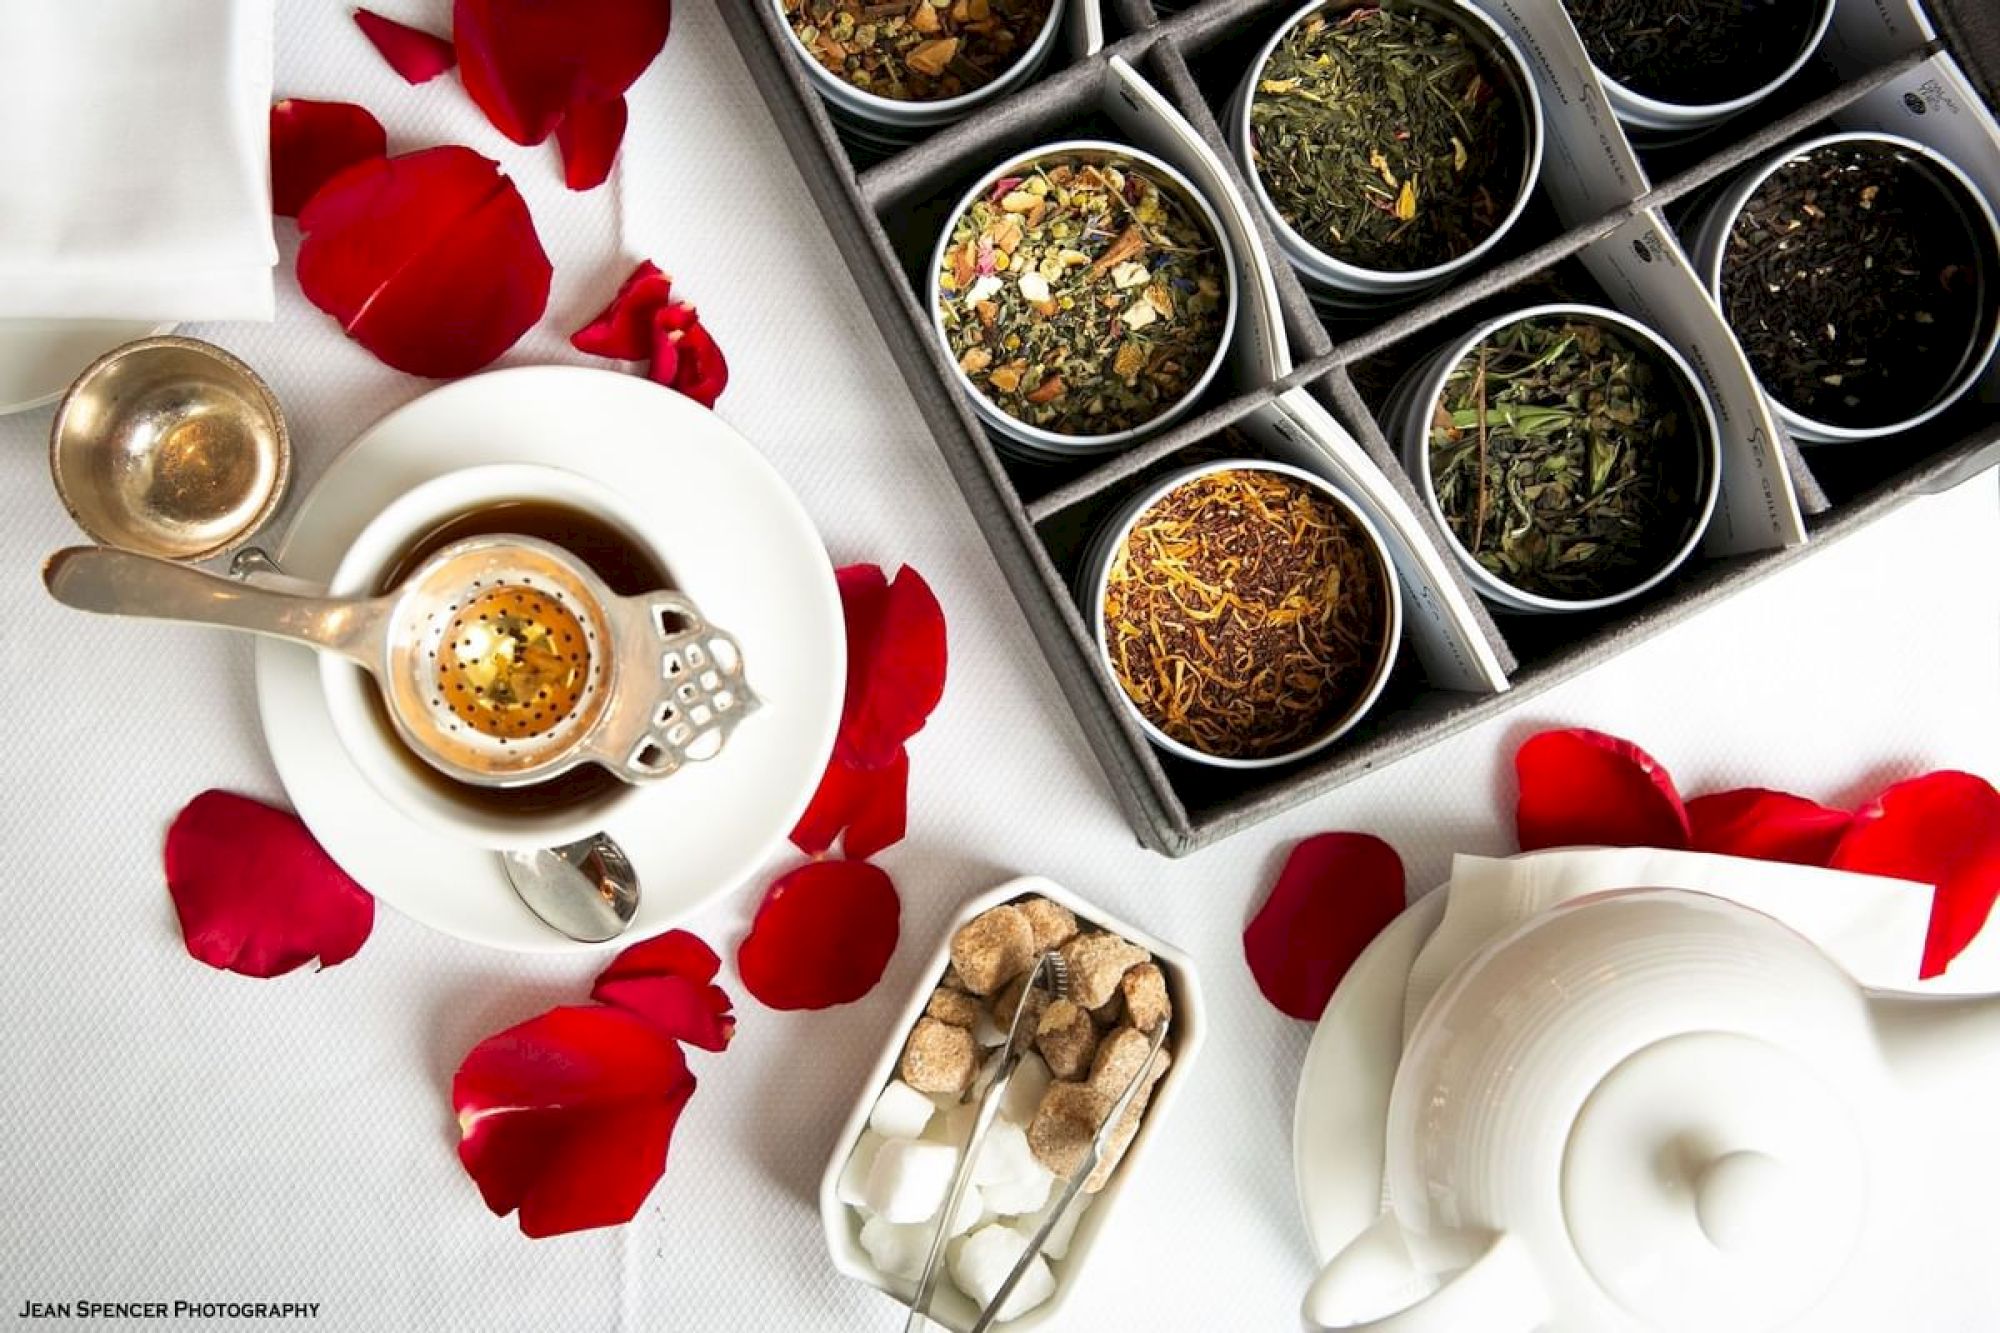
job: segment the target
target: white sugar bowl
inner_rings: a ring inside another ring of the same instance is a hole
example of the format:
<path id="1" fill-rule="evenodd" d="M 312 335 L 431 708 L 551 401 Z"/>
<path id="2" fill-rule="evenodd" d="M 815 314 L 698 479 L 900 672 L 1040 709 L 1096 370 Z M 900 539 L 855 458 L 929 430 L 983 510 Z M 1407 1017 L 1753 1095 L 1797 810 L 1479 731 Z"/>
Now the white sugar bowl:
<path id="1" fill-rule="evenodd" d="M 1383 1216 L 1324 1268 L 1305 1299 L 1306 1326 L 1392 1333 L 1684 1333 L 1879 1328 L 1910 1292 L 1909 1256 L 1941 1216 L 1930 1193 L 1964 1188 L 1967 1177 L 1925 1165 L 1940 1140 L 1971 1173 L 2000 1164 L 1990 1124 L 2000 1105 L 2000 998 L 1869 994 L 1805 938 L 1761 913 L 1703 893 L 1635 888 L 1589 896 L 1531 918 L 1471 956 L 1422 1013 L 1395 1078 L 1389 1106 Z"/>

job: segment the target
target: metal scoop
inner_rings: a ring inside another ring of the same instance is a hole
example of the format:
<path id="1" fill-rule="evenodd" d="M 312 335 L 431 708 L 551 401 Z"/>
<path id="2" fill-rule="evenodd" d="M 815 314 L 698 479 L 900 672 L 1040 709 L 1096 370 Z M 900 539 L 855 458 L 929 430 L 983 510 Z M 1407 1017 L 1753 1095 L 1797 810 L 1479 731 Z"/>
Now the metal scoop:
<path id="1" fill-rule="evenodd" d="M 588 760 L 632 783 L 654 781 L 719 752 L 736 725 L 759 704 L 743 676 L 742 654 L 733 637 L 706 622 L 690 599 L 669 591 L 620 598 L 573 555 L 545 541 L 508 535 L 473 537 L 441 548 L 386 597 L 363 599 L 305 596 L 258 587 L 130 552 L 91 547 L 60 550 L 44 566 L 45 583 L 56 600 L 87 611 L 207 624 L 253 632 L 341 654 L 374 675 L 398 734 L 414 752 L 450 778 L 484 787 L 509 787 L 541 781 Z"/>

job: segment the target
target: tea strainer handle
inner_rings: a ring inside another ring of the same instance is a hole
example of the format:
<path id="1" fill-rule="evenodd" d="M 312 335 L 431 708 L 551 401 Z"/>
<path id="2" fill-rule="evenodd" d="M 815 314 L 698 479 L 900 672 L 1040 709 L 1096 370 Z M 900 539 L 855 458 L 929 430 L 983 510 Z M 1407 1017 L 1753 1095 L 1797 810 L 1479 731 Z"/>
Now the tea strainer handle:
<path id="1" fill-rule="evenodd" d="M 656 673 L 651 681 L 620 681 L 619 690 L 631 690 L 630 702 L 620 710 L 629 722 L 605 729 L 598 740 L 596 757 L 631 782 L 651 782 L 671 775 L 689 763 L 710 759 L 720 752 L 739 722 L 762 704 L 745 679 L 742 650 L 732 635 L 708 622 L 691 600 L 676 592 L 659 592 L 625 600 L 628 607 L 644 615 Z"/>

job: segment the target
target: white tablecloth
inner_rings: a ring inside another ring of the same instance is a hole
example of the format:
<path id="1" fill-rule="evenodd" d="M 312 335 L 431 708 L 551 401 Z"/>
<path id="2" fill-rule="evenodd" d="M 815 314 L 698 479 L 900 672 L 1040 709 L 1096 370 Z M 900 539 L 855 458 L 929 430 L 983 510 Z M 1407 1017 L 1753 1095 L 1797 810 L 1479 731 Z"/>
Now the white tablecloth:
<path id="1" fill-rule="evenodd" d="M 289 0 L 280 9 L 279 93 L 364 101 L 385 120 L 394 150 L 461 141 L 500 159 L 524 187 L 557 270 L 550 315 L 504 364 L 573 359 L 563 341 L 643 255 L 671 269 L 730 354 L 734 378 L 720 412 L 763 447 L 811 508 L 836 559 L 913 563 L 934 582 L 950 615 L 954 667 L 944 706 L 915 746 L 910 839 L 881 858 L 903 891 L 903 943 L 874 995 L 826 1014 L 765 1012 L 733 981 L 743 1020 L 733 1049 L 693 1060 L 702 1084 L 681 1123 L 666 1177 L 630 1227 L 532 1243 L 486 1212 L 456 1160 L 448 1081 L 478 1038 L 585 992 L 592 965 L 501 956 L 441 937 L 384 909 L 364 951 L 338 969 L 258 982 L 208 970 L 183 953 L 159 867 L 163 826 L 189 797 L 213 784 L 280 798 L 257 728 L 247 643 L 215 633 L 77 617 L 45 600 L 36 573 L 41 555 L 76 538 L 45 475 L 46 410 L 0 421 L 0 662 L 11 776 L 0 799 L 0 1039 L 0 1316 L 67 1299 L 316 1301 L 319 1327 L 728 1331 L 899 1327 L 891 1302 L 831 1271 L 812 1197 L 838 1122 L 949 916 L 972 893 L 1021 871 L 1049 874 L 1191 952 L 1203 969 L 1212 1033 L 1198 1070 L 1065 1323 L 1075 1329 L 1288 1329 L 1311 1267 L 1290 1173 L 1292 1100 L 1309 1030 L 1266 1005 L 1243 966 L 1239 934 L 1293 838 L 1325 828 L 1371 829 L 1402 850 L 1415 890 L 1441 881 L 1452 850 L 1511 851 L 1511 748 L 1544 724 L 1581 722 L 1640 739 L 1693 791 L 1754 781 L 1844 801 L 1933 765 L 2000 774 L 2000 509 L 1992 476 L 1919 504 L 1522 709 L 1203 854 L 1171 863 L 1137 849 L 709 0 L 683 0 L 666 54 L 636 89 L 624 164 L 613 185 L 580 197 L 561 189 L 554 152 L 505 144 L 448 79 L 406 87 L 354 31 L 344 6 Z M 296 236 L 282 223 L 285 265 L 275 326 L 195 326 L 264 373 L 290 413 L 303 488 L 361 427 L 429 386 L 379 365 L 301 298 L 288 272 Z M 690 924 L 730 956 L 759 894 L 749 885 Z M 444 29 L 445 0 L 405 0 L 390 11 Z"/>

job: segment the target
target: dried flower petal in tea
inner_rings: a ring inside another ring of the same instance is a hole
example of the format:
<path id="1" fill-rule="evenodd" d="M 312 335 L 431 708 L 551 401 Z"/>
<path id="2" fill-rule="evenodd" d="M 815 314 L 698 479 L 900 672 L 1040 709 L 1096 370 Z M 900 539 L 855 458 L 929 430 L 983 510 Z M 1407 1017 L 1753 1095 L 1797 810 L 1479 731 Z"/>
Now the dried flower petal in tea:
<path id="1" fill-rule="evenodd" d="M 998 407 L 1023 423 L 1063 435 L 1111 435 L 1142 426 L 1171 408 L 1197 383 L 1219 352 L 1227 307 L 1223 256 L 1206 222 L 1138 162 L 1049 158 L 994 182 L 955 222 L 939 276 L 939 313 L 951 352 L 972 382 Z"/>
<path id="2" fill-rule="evenodd" d="M 1348 514 L 1318 490 L 1285 474 L 1241 467 L 1197 477 L 1169 492 L 1141 515 L 1109 565 L 1104 608 L 1104 630 L 1114 675 L 1143 715 L 1166 735 L 1205 754 L 1226 758 L 1262 758 L 1299 749 L 1336 725 L 1371 687 L 1384 649 L 1389 613 L 1386 573 L 1366 534 Z"/>
<path id="3" fill-rule="evenodd" d="M 1563 0 L 1590 57 L 1598 69 L 1634 93 L 1676 105 L 1705 107 L 1750 95 L 1783 71 L 1799 54 L 1816 29 L 1821 6 L 1808 0 Z"/>
<path id="4" fill-rule="evenodd" d="M 1782 403 L 1807 418 L 1846 428 L 1889 424 L 1921 413 L 1962 376 L 1982 318 L 1979 251 L 1963 208 L 1954 206 L 1955 184 L 1916 159 L 1887 145 L 1847 142 L 1823 146 L 1780 166 L 1747 200 L 1728 238 L 1720 276 L 1724 310 L 1764 388 Z"/>
<path id="5" fill-rule="evenodd" d="M 864 92 L 899 101 L 940 101 L 974 91 L 1001 76 L 1034 44 L 1049 20 L 1053 0 L 783 0 L 783 10 L 801 44 L 828 70 Z"/>
<path id="6" fill-rule="evenodd" d="M 1278 211 L 1301 237 L 1329 256 L 1364 268 L 1398 272 L 1434 267 L 1471 251 L 1494 232 L 1519 194 L 1524 170 L 1524 125 L 1508 79 L 1458 25 L 1429 13 L 1395 4 L 1318 12 L 1297 24 L 1273 49 L 1259 76 L 1248 110 L 1258 178 Z"/>
<path id="7" fill-rule="evenodd" d="M 1490 336 L 1452 368 L 1431 423 L 1429 465 L 1439 506 L 1452 535 L 1483 568 L 1515 588 L 1544 597 L 1578 601 L 1613 595 L 1642 582 L 1665 565 L 1685 539 L 1696 491 L 1696 429 L 1668 378 L 1675 373 L 1625 336 L 1596 321 L 1533 317 L 1512 323 Z"/>

